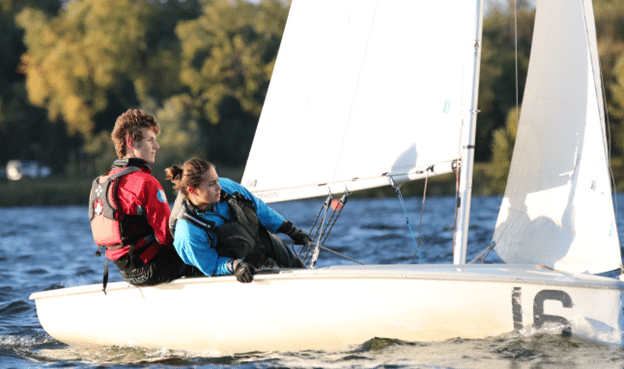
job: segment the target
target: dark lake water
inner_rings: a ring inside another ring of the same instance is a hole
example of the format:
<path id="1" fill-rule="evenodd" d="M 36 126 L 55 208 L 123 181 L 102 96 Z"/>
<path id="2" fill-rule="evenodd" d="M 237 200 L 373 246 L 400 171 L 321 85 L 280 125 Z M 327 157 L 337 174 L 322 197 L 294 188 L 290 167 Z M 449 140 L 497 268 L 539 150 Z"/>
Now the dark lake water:
<path id="1" fill-rule="evenodd" d="M 341 351 L 308 351 L 284 353 L 269 352 L 217 357 L 198 357 L 188 353 L 163 350 L 145 350 L 115 347 L 80 349 L 65 345 L 48 336 L 39 323 L 34 303 L 27 298 L 33 292 L 60 286 L 75 286 L 101 282 L 104 260 L 93 256 L 96 248 L 91 236 L 86 207 L 27 208 L 0 208 L 0 368 L 80 368 L 87 367 L 118 368 L 346 368 L 624 368 L 624 349 L 588 343 L 571 338 L 532 332 L 516 333 L 480 340 L 455 339 L 442 342 L 409 342 L 375 339 Z M 399 199 L 350 199 L 325 245 L 339 252 L 364 263 L 417 263 L 419 253 L 424 263 L 451 263 L 454 211 L 454 197 L 428 197 L 421 220 L 422 198 L 405 198 L 406 207 L 415 235 L 421 237 L 422 243 L 417 254 Z M 473 199 L 469 240 L 468 261 L 490 244 L 501 197 L 479 197 Z M 310 227 L 321 205 L 322 199 L 271 205 L 289 220 L 306 230 Z M 322 252 L 317 266 L 353 263 L 330 253 Z M 93 319 L 104 319 L 108 312 L 93 310 Z M 624 216 L 620 212 L 618 219 L 621 241 Z M 493 251 L 486 262 L 501 262 Z M 110 274 L 113 281 L 122 280 L 114 268 Z M 624 197 L 618 196 L 619 209 L 624 209 Z"/>

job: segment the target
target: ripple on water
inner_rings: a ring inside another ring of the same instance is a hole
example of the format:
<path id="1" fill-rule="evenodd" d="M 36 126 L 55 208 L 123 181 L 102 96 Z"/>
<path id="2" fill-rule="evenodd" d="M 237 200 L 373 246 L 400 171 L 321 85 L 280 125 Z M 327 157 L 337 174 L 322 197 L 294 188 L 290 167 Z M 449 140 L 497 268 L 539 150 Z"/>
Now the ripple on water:
<path id="1" fill-rule="evenodd" d="M 18 300 L 13 301 L 0 303 L 0 315 L 15 315 L 32 310 L 32 305 L 24 301 Z"/>

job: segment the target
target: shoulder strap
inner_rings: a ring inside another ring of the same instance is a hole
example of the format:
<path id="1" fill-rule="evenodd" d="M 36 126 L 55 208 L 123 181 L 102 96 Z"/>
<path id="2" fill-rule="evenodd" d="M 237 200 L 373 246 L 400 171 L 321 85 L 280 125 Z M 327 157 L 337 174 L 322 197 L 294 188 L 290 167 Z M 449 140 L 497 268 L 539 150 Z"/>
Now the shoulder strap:
<path id="1" fill-rule="evenodd" d="M 250 206 L 255 209 L 253 205 L 253 201 L 242 194 L 238 192 L 234 192 L 231 194 L 227 194 L 227 192 L 225 198 L 224 196 L 225 202 L 229 200 L 234 199 L 239 202 L 244 204 Z"/>
<path id="2" fill-rule="evenodd" d="M 213 231 L 215 228 L 215 223 L 207 220 L 203 218 L 198 214 L 189 208 L 185 201 L 183 203 L 184 211 L 178 213 L 177 219 L 183 219 L 196 226 L 207 231 Z"/>
<path id="3" fill-rule="evenodd" d="M 111 180 L 111 181 L 123 176 L 134 172 L 141 171 L 140 167 L 134 166 L 130 166 L 110 176 L 108 179 Z"/>
<path id="4" fill-rule="evenodd" d="M 115 219 L 119 207 L 117 194 L 119 182 L 118 179 L 123 176 L 141 170 L 139 167 L 134 166 L 128 167 L 112 175 L 107 177 L 103 175 L 96 178 L 92 183 L 90 198 L 89 217 L 91 220 L 95 215 L 93 203 L 99 199 L 102 203 L 102 214 L 109 219 Z M 109 193 L 111 185 L 114 186 L 112 196 L 114 200 L 115 204 L 110 204 L 109 197 Z M 103 177 L 107 178 L 102 182 L 100 182 Z"/>

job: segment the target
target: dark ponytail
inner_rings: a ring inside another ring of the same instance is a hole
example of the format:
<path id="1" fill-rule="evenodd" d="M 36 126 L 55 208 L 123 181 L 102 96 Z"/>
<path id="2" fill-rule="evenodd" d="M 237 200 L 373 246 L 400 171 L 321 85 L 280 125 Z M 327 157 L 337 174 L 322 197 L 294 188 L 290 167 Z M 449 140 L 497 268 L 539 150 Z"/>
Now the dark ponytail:
<path id="1" fill-rule="evenodd" d="M 175 165 L 173 166 L 165 169 L 166 179 L 172 181 L 175 185 L 175 183 L 180 181 L 184 172 L 182 168 L 178 166 Z"/>
<path id="2" fill-rule="evenodd" d="M 174 190 L 181 192 L 184 196 L 184 197 L 188 199 L 188 188 L 197 188 L 202 182 L 204 174 L 209 170 L 214 167 L 211 163 L 201 159 L 193 159 L 186 161 L 182 167 L 177 166 L 173 166 L 165 169 L 166 179 L 170 180 L 174 185 Z"/>

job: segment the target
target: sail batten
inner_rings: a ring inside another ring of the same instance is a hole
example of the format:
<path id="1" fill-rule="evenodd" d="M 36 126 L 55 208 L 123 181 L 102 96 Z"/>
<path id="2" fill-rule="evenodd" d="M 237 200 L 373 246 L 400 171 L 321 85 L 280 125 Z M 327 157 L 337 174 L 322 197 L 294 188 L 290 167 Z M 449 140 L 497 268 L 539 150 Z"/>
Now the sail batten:
<path id="1" fill-rule="evenodd" d="M 357 0 L 336 2 L 331 0 L 301 1 L 294 0 L 292 5 L 271 81 L 242 181 L 254 194 L 280 193 L 280 199 L 321 196 L 314 191 L 306 192 L 300 188 L 326 187 L 341 192 L 388 185 L 389 181 L 382 173 L 404 173 L 409 180 L 420 178 L 416 173 L 430 167 L 457 161 L 461 156 L 460 144 L 463 125 L 469 118 L 471 107 L 470 95 L 473 85 L 473 61 L 476 0 L 459 2 L 453 1 L 418 2 L 406 0 Z M 434 176 L 440 174 L 437 170 L 427 174 Z"/>
<path id="2" fill-rule="evenodd" d="M 619 268 L 621 257 L 613 207 L 605 134 L 604 110 L 592 7 L 590 1 L 540 0 L 537 4 L 534 37 L 522 108 L 508 181 L 494 235 L 496 250 L 505 262 L 543 264 L 563 271 L 598 273 Z"/>

